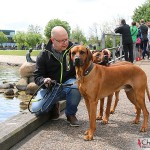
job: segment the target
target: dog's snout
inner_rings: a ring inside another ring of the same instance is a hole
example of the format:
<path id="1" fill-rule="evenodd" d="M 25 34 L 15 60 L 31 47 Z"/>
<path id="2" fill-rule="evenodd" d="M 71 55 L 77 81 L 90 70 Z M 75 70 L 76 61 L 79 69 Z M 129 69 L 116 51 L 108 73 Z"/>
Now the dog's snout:
<path id="1" fill-rule="evenodd" d="M 74 60 L 74 65 L 77 66 L 82 66 L 83 63 L 82 62 L 81 58 L 77 56 L 76 56 Z"/>
<path id="2" fill-rule="evenodd" d="M 75 57 L 75 62 L 79 62 L 80 60 L 80 58 L 79 57 Z"/>

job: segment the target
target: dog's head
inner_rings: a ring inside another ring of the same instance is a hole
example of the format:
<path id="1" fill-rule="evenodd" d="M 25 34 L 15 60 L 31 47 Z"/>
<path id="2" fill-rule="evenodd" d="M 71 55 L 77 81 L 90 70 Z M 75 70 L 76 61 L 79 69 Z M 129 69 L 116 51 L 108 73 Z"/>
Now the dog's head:
<path id="1" fill-rule="evenodd" d="M 93 56 L 93 62 L 96 63 L 102 62 L 104 59 L 104 55 L 102 51 L 96 51 L 94 52 L 95 51 L 92 52 Z"/>
<path id="2" fill-rule="evenodd" d="M 92 62 L 92 54 L 88 48 L 82 45 L 77 45 L 79 46 L 74 46 L 70 51 L 70 57 L 73 62 L 75 66 L 79 67 L 88 65 L 91 60 Z"/>
<path id="3" fill-rule="evenodd" d="M 98 64 L 108 66 L 109 65 L 110 55 L 111 57 L 111 53 L 108 49 L 104 49 L 100 51 L 97 51 L 93 52 L 93 62 Z"/>

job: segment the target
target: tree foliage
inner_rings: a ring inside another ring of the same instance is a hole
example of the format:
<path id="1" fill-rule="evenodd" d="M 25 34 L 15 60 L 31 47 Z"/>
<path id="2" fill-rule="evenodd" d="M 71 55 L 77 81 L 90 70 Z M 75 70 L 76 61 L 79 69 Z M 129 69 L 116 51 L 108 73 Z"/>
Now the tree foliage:
<path id="1" fill-rule="evenodd" d="M 7 42 L 8 40 L 7 36 L 2 32 L 0 32 L 0 44 Z"/>
<path id="2" fill-rule="evenodd" d="M 20 49 L 22 45 L 26 46 L 27 48 L 31 47 L 33 48 L 35 47 L 37 43 L 41 44 L 43 40 L 43 38 L 41 34 L 40 33 L 36 33 L 35 30 L 28 30 L 28 31 L 27 33 L 23 32 L 20 31 L 15 34 L 13 38 L 16 43 L 17 43 L 17 47 Z"/>
<path id="3" fill-rule="evenodd" d="M 142 19 L 144 19 L 145 23 L 146 22 L 150 21 L 150 0 L 147 0 L 143 5 L 138 7 L 138 8 L 135 9 L 134 14 L 132 17 L 132 19 L 136 22 L 138 22 Z"/>
<path id="4" fill-rule="evenodd" d="M 72 30 L 71 36 L 71 40 L 78 43 L 82 43 L 80 42 L 86 43 L 86 37 L 85 37 L 83 32 L 82 31 L 79 27 L 78 25 L 76 28 Z"/>
<path id="5" fill-rule="evenodd" d="M 51 31 L 53 27 L 57 26 L 61 26 L 65 28 L 70 38 L 70 32 L 71 28 L 68 22 L 59 20 L 60 19 L 53 19 L 51 20 L 50 20 L 46 26 L 44 31 L 44 35 L 45 35 L 47 39 L 49 39 L 51 35 Z"/>
<path id="6" fill-rule="evenodd" d="M 20 50 L 21 46 L 25 44 L 26 33 L 21 31 L 19 31 L 14 35 L 13 39 L 16 43 L 18 48 L 19 48 Z"/>

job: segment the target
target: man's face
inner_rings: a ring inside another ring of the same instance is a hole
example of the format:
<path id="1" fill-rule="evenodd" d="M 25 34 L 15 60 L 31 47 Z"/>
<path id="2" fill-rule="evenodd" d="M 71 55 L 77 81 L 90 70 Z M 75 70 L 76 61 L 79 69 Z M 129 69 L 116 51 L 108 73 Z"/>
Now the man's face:
<path id="1" fill-rule="evenodd" d="M 66 34 L 58 34 L 52 37 L 51 38 L 55 51 L 56 50 L 60 52 L 66 50 L 68 46 L 69 42 L 68 39 L 68 35 Z"/>

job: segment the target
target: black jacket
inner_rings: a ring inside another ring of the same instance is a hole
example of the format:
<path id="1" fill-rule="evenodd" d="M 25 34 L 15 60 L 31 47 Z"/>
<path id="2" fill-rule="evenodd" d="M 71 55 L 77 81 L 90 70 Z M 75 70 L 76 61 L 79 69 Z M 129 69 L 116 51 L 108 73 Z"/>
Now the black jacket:
<path id="1" fill-rule="evenodd" d="M 124 45 L 125 44 L 129 44 L 133 43 L 132 38 L 130 31 L 130 26 L 126 24 L 122 25 L 121 26 L 116 28 L 115 31 L 115 33 L 119 33 L 122 34 L 122 44 Z"/>
<path id="2" fill-rule="evenodd" d="M 72 61 L 68 59 L 69 57 L 69 52 L 72 47 L 73 47 L 73 43 L 69 42 L 69 44 L 68 48 L 64 51 L 63 52 L 63 62 L 61 63 L 54 55 L 51 49 L 52 47 L 52 43 L 50 40 L 47 45 L 45 50 L 42 50 L 38 56 L 37 55 L 36 64 L 36 70 L 34 72 L 34 77 L 35 83 L 38 85 L 42 85 L 40 84 L 44 83 L 44 79 L 48 77 L 52 79 L 52 80 L 56 80 L 58 83 L 62 83 L 66 81 L 71 78 L 75 78 L 75 68 Z M 69 66 L 69 70 L 68 68 Z"/>
<path id="3" fill-rule="evenodd" d="M 141 33 L 140 32 L 141 35 L 140 36 L 142 41 L 148 41 L 148 37 L 147 39 L 148 33 L 148 28 L 145 24 L 141 24 L 139 28 Z"/>

